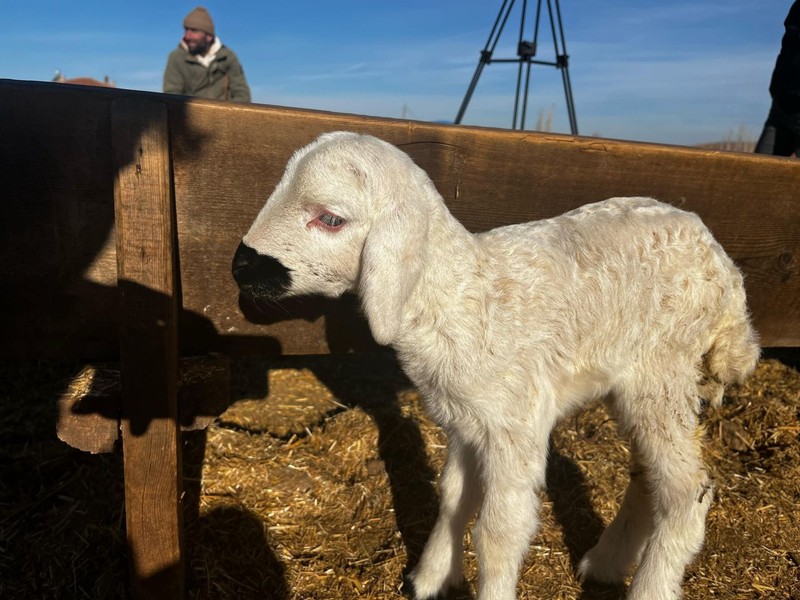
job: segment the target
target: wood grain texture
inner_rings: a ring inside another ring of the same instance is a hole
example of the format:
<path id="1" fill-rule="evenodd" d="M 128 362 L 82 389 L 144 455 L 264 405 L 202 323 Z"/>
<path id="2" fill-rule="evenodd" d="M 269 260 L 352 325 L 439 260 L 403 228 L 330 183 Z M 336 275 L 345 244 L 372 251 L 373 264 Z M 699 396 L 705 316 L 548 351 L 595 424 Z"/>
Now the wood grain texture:
<path id="1" fill-rule="evenodd" d="M 112 146 L 115 171 L 115 203 L 118 276 L 121 327 L 120 342 L 122 394 L 122 427 L 127 535 L 131 559 L 131 586 L 133 596 L 139 598 L 179 598 L 183 596 L 182 511 L 182 476 L 177 400 L 177 372 L 178 356 L 177 333 L 178 304 L 174 253 L 175 241 L 166 106 L 151 97 L 116 98 L 111 106 Z"/>
<path id="2" fill-rule="evenodd" d="M 173 138 L 184 308 L 208 318 L 207 329 L 219 338 L 206 337 L 199 345 L 241 344 L 242 338 L 259 339 L 265 349 L 290 353 L 323 353 L 333 350 L 329 341 L 338 324 L 325 309 L 316 312 L 302 304 L 288 307 L 300 316 L 290 321 L 284 309 L 261 308 L 247 312 L 237 305 L 237 289 L 230 276 L 230 260 L 239 241 L 279 179 L 292 152 L 325 131 L 345 129 L 375 134 L 399 146 L 428 172 L 453 213 L 472 231 L 552 216 L 581 205 L 614 196 L 648 195 L 700 214 L 723 246 L 745 272 L 750 307 L 763 343 L 769 346 L 800 346 L 800 282 L 797 259 L 800 241 L 800 208 L 794 199 L 800 186 L 800 161 L 677 147 L 553 135 L 444 126 L 265 107 L 235 107 L 197 102 L 179 106 L 170 105 L 170 122 Z M 338 344 L 345 349 L 358 348 L 362 341 Z"/>

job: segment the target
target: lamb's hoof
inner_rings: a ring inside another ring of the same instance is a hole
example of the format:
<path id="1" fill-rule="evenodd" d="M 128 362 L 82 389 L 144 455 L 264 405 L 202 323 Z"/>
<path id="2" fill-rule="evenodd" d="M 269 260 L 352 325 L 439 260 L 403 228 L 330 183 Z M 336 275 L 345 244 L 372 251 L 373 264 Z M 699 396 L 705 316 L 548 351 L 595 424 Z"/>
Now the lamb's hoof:
<path id="1" fill-rule="evenodd" d="M 446 594 L 441 593 L 430 596 L 420 596 L 417 594 L 415 584 L 409 575 L 404 575 L 402 585 L 400 590 L 404 597 L 408 598 L 411 600 L 446 600 Z"/>
<path id="2" fill-rule="evenodd" d="M 584 556 L 578 564 L 577 576 L 579 581 L 583 584 L 590 581 L 607 585 L 619 585 L 624 583 L 625 579 L 628 575 L 628 569 L 615 564 L 602 561 L 598 561 L 596 556 L 590 550 Z"/>

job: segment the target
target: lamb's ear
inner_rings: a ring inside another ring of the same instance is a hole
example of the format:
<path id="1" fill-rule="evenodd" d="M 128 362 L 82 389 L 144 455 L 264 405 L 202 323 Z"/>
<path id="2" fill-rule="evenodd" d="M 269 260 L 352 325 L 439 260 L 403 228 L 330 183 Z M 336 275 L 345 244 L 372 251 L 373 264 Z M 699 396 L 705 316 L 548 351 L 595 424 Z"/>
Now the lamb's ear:
<path id="1" fill-rule="evenodd" d="M 422 269 L 427 238 L 429 216 L 420 197 L 403 197 L 398 198 L 378 214 L 367 236 L 362 253 L 362 260 L 359 285 L 359 295 L 374 339 L 380 344 L 389 345 L 395 340 L 402 321 L 403 309 L 419 279 Z"/>

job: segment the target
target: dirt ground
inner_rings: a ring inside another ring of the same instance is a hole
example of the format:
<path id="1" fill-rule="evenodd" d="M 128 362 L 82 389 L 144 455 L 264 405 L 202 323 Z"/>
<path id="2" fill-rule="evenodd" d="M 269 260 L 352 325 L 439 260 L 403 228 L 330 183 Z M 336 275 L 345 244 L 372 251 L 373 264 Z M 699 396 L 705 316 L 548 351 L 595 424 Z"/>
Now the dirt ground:
<path id="1" fill-rule="evenodd" d="M 243 359 L 233 363 L 234 405 L 206 432 L 185 434 L 187 596 L 192 599 L 338 600 L 352 598 L 397 599 L 404 570 L 417 559 L 437 512 L 436 476 L 445 456 L 444 438 L 425 416 L 418 397 L 389 354 L 321 358 Z M 120 453 L 94 456 L 70 449 L 55 438 L 55 396 L 79 365 L 0 365 L 3 386 L 0 398 L 0 598 L 30 599 L 69 598 L 125 598 L 126 558 L 121 465 Z M 722 408 L 706 417 L 707 457 L 716 485 L 716 500 L 709 514 L 705 547 L 687 573 L 684 589 L 690 599 L 800 598 L 800 526 L 796 512 L 800 497 L 800 372 L 770 358 L 745 385 L 730 391 Z M 621 597 L 625 589 L 580 585 L 574 576 L 576 561 L 594 543 L 617 509 L 628 478 L 627 445 L 617 437 L 615 427 L 598 403 L 563 422 L 553 435 L 540 533 L 532 540 L 519 585 L 520 599 L 608 599 Z M 475 559 L 468 536 L 467 583 L 452 596 L 459 599 L 474 598 Z"/>

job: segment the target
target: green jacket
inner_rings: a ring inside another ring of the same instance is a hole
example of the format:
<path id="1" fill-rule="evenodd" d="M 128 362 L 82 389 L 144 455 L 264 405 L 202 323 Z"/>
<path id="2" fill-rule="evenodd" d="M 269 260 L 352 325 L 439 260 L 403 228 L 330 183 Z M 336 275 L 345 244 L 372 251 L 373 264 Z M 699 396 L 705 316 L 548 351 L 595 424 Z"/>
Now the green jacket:
<path id="1" fill-rule="evenodd" d="M 170 53 L 164 74 L 163 91 L 166 93 L 188 95 L 196 97 L 244 102 L 251 102 L 250 90 L 245 77 L 243 69 L 235 53 L 224 45 L 218 51 L 210 66 L 206 67 L 187 51 L 183 43 Z"/>

